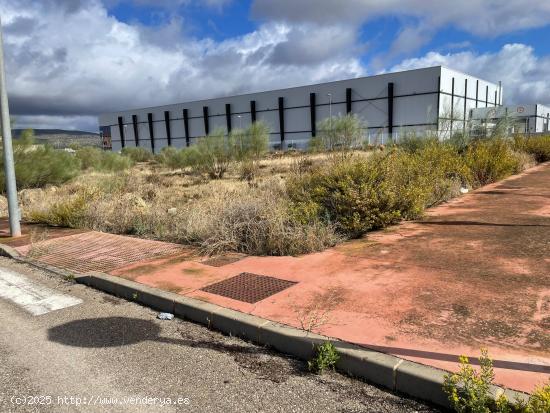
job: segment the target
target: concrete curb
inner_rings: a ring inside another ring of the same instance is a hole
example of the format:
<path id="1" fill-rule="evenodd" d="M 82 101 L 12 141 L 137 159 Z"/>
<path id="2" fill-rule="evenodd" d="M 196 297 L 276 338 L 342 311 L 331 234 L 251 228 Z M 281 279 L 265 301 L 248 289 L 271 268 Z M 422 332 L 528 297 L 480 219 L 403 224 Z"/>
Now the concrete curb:
<path id="1" fill-rule="evenodd" d="M 0 256 L 2 256 L 10 258 L 19 258 L 21 255 L 13 248 L 7 245 L 1 244 L 0 245 Z"/>
<path id="2" fill-rule="evenodd" d="M 78 275 L 21 257 L 14 249 L 0 244 L 0 254 L 51 272 L 85 285 L 134 302 L 165 312 L 169 312 L 181 318 L 205 325 L 220 332 L 273 348 L 280 352 L 305 360 L 311 359 L 314 354 L 315 346 L 327 341 L 332 342 L 340 354 L 337 369 L 351 376 L 360 378 L 393 391 L 448 408 L 450 407 L 447 397 L 442 388 L 444 377 L 447 372 L 436 368 L 413 362 L 391 355 L 372 350 L 332 338 L 308 332 L 265 319 L 173 293 L 167 292 L 128 280 L 102 273 L 94 272 Z M 526 400 L 527 394 L 496 386 L 491 389 L 494 396 L 505 393 L 509 400 Z"/>
<path id="3" fill-rule="evenodd" d="M 236 336 L 258 344 L 265 345 L 303 360 L 308 360 L 313 357 L 315 346 L 329 340 L 335 345 L 341 357 L 337 365 L 337 369 L 353 377 L 360 378 L 396 392 L 445 407 L 450 407 L 447 397 L 442 388 L 444 377 L 447 372 L 436 368 L 405 360 L 395 356 L 371 350 L 349 343 L 277 323 L 272 321 L 173 293 L 162 291 L 139 283 L 102 273 L 89 273 L 75 277 L 75 281 L 158 310 L 172 313 L 181 318 L 195 322 L 229 335 Z M 495 395 L 506 394 L 509 400 L 526 400 L 526 394 L 519 392 L 494 386 L 491 391 Z"/>

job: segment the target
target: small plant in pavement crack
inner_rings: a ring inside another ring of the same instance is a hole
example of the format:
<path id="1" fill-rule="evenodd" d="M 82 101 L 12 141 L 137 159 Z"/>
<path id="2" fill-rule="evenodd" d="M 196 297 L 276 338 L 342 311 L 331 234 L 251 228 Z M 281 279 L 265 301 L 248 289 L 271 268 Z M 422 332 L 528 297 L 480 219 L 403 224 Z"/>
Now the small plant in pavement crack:
<path id="1" fill-rule="evenodd" d="M 323 373 L 327 368 L 334 369 L 336 364 L 340 358 L 340 356 L 334 345 L 328 341 L 324 343 L 315 347 L 315 355 L 313 359 L 308 362 L 308 367 L 309 371 L 319 374 Z"/>

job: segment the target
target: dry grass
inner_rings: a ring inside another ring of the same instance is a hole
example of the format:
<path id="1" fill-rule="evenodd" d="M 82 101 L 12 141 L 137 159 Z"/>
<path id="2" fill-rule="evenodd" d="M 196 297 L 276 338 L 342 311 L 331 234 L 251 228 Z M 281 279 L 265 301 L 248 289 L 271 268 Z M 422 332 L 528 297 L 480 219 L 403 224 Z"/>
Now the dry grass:
<path id="1" fill-rule="evenodd" d="M 229 251 L 260 255 L 294 255 L 323 249 L 333 245 L 339 241 L 331 226 L 317 222 L 302 224 L 293 221 L 285 192 L 285 177 L 294 169 L 294 157 L 268 159 L 264 161 L 267 165 L 261 167 L 252 181 L 243 181 L 237 164 L 228 171 L 226 178 L 219 180 L 207 180 L 188 171 L 174 171 L 141 164 L 124 173 L 87 173 L 60 187 L 24 191 L 20 194 L 24 219 L 60 226 L 81 227 L 117 234 L 130 234 L 143 237 L 199 246 L 203 253 L 213 254 Z M 274 175 L 269 168 L 278 168 L 282 173 Z"/>
<path id="2" fill-rule="evenodd" d="M 346 157 L 337 161 L 338 154 L 271 153 L 251 166 L 238 162 L 231 162 L 222 179 L 210 180 L 188 168 L 175 170 L 154 162 L 140 163 L 123 172 L 87 172 L 62 185 L 20 191 L 20 198 L 23 216 L 27 220 L 52 225 L 91 229 L 118 234 L 125 234 L 197 246 L 203 253 L 216 254 L 228 251 L 258 255 L 295 255 L 322 250 L 339 242 L 343 237 L 358 236 L 369 230 L 421 215 L 424 209 L 457 195 L 461 186 L 469 183 L 471 174 L 476 171 L 478 178 L 472 185 L 490 182 L 530 166 L 534 158 L 518 148 L 516 153 L 504 142 L 486 142 L 473 145 L 464 156 L 450 146 L 430 142 L 414 153 L 392 148 L 380 154 L 364 151 L 346 152 Z M 349 174 L 350 170 L 373 172 L 372 185 L 367 186 L 369 174 Z M 501 145 L 506 156 L 494 156 Z M 375 159 L 365 162 L 372 155 Z"/>

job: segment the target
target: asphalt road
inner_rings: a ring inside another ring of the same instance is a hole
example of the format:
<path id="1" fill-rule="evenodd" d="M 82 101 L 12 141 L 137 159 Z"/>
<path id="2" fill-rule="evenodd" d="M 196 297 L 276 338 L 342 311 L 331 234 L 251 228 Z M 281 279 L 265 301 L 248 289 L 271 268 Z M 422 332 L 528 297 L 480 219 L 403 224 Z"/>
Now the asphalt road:
<path id="1" fill-rule="evenodd" d="M 38 315 L 34 315 L 9 299 L 0 297 L 0 412 L 11 412 L 237 412 L 437 412 L 434 408 L 333 372 L 318 376 L 307 373 L 305 364 L 235 338 L 224 336 L 197 325 L 180 320 L 160 321 L 152 310 L 61 279 L 49 273 L 0 257 L 0 270 L 25 277 L 29 284 L 70 297 L 82 300 L 79 304 Z M 14 300 L 24 301 L 18 295 Z"/>

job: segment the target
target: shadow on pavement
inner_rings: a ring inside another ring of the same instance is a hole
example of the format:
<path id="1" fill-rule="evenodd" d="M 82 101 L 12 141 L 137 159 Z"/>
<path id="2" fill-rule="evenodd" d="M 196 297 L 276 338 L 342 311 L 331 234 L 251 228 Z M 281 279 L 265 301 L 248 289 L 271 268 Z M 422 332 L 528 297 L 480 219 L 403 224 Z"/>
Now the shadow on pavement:
<path id="1" fill-rule="evenodd" d="M 55 326 L 48 330 L 48 340 L 68 346 L 87 348 L 95 348 L 118 347 L 136 344 L 148 341 L 152 341 L 189 347 L 209 349 L 232 356 L 241 367 L 251 371 L 262 378 L 277 382 L 284 382 L 290 374 L 301 375 L 305 373 L 305 364 L 295 359 L 283 357 L 266 348 L 245 344 L 225 343 L 222 336 L 216 338 L 210 330 L 205 330 L 203 337 L 196 339 L 189 333 L 179 330 L 183 338 L 170 338 L 160 336 L 161 328 L 158 323 L 152 320 L 124 317 L 105 317 L 76 320 Z"/>
<path id="2" fill-rule="evenodd" d="M 48 330 L 48 339 L 68 346 L 90 348 L 114 347 L 130 345 L 145 341 L 160 341 L 178 344 L 181 340 L 170 339 L 159 337 L 161 329 L 154 321 L 134 318 L 118 317 L 106 317 L 104 318 L 96 318 L 76 320 L 53 327 Z"/>
<path id="3" fill-rule="evenodd" d="M 367 347 L 374 350 L 395 355 L 407 357 L 417 357 L 435 360 L 454 362 L 458 362 L 458 356 L 453 354 L 435 352 L 411 349 L 395 347 L 368 345 Z M 500 360 L 493 360 L 493 366 L 496 368 L 545 373 L 550 373 L 550 366 L 548 365 Z M 479 365 L 480 363 L 478 358 L 469 356 L 470 364 Z"/>

